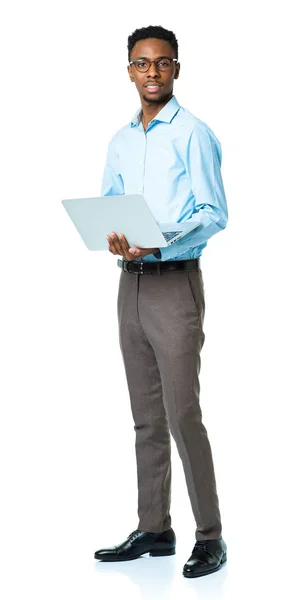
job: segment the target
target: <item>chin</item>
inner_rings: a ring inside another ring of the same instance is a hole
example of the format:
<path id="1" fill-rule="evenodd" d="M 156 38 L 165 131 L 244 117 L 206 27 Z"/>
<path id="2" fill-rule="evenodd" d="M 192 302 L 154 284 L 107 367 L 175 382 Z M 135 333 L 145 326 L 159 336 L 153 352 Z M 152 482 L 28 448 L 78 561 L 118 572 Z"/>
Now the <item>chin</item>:
<path id="1" fill-rule="evenodd" d="M 160 103 L 167 98 L 170 94 L 170 92 L 166 93 L 163 89 L 162 91 L 155 94 L 145 91 L 146 88 L 144 88 L 141 93 L 143 100 L 153 103 Z"/>

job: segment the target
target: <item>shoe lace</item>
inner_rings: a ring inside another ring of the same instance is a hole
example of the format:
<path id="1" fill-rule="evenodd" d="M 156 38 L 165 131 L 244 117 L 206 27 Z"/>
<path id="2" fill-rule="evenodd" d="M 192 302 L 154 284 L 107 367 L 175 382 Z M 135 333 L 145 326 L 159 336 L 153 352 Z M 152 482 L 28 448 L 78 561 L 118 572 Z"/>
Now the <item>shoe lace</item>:
<path id="1" fill-rule="evenodd" d="M 207 547 L 207 541 L 203 540 L 197 540 L 195 544 L 193 550 L 194 551 L 200 548 L 204 550 L 208 555 L 213 556 L 215 556 L 210 552 L 209 551 Z"/>
<path id="2" fill-rule="evenodd" d="M 142 530 L 137 529 L 133 531 L 128 535 L 127 539 L 135 539 L 141 531 Z"/>

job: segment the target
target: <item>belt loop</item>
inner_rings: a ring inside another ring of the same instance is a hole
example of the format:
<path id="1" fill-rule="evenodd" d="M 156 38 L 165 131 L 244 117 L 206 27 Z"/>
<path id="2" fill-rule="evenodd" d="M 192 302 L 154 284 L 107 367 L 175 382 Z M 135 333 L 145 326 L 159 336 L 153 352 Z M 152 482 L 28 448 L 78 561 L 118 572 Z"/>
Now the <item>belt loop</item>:
<path id="1" fill-rule="evenodd" d="M 157 262 L 157 271 L 159 275 L 162 275 L 160 264 L 160 262 Z"/>

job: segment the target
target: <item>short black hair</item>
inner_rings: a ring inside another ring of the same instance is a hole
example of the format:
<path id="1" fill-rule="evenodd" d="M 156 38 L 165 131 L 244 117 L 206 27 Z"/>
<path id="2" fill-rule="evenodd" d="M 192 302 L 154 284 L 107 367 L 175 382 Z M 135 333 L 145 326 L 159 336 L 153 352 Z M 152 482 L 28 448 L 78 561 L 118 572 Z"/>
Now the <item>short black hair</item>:
<path id="1" fill-rule="evenodd" d="M 128 42 L 127 46 L 128 50 L 128 60 L 130 63 L 130 56 L 134 46 L 138 41 L 150 38 L 153 38 L 165 40 L 170 44 L 175 51 L 176 56 L 174 57 L 178 59 L 178 42 L 175 35 L 172 31 L 166 29 L 161 26 L 150 26 L 137 29 L 128 37 Z"/>

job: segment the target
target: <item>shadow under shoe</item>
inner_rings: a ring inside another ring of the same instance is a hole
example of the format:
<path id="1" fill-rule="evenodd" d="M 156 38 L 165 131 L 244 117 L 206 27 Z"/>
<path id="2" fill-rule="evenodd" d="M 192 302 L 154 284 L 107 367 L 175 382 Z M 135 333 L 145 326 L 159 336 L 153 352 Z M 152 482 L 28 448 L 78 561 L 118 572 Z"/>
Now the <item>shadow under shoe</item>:
<path id="1" fill-rule="evenodd" d="M 152 556 L 167 556 L 175 554 L 176 538 L 174 530 L 171 528 L 163 532 L 154 533 L 152 532 L 144 532 L 138 529 L 133 531 L 127 538 L 126 540 L 118 545 L 101 549 L 95 552 L 94 557 L 96 559 L 104 561 L 114 561 L 129 560 L 137 558 L 143 554 L 148 553 Z"/>
<path id="2" fill-rule="evenodd" d="M 209 574 L 218 570 L 227 559 L 227 546 L 221 535 L 220 538 L 211 540 L 196 541 L 191 555 L 187 562 L 183 568 L 183 575 L 186 577 L 196 577 Z"/>

